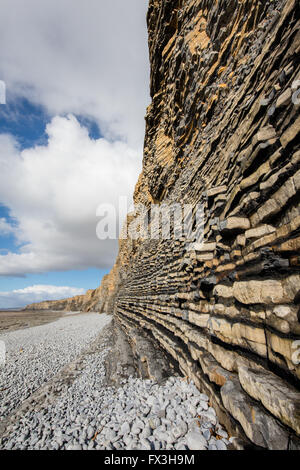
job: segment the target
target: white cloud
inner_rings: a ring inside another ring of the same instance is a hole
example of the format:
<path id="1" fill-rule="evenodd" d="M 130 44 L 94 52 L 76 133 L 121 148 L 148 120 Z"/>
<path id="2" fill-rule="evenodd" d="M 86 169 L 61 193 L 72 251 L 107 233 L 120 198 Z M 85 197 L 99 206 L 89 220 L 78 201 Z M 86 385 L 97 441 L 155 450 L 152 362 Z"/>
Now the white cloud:
<path id="1" fill-rule="evenodd" d="M 39 302 L 46 300 L 58 300 L 70 297 L 77 295 L 81 295 L 85 293 L 84 289 L 77 288 L 73 287 L 62 286 L 42 285 L 34 285 L 22 289 L 18 289 L 8 292 L 0 292 L 0 308 L 20 308 L 32 303 Z"/>
<path id="2" fill-rule="evenodd" d="M 29 273 L 75 269 L 82 269 L 90 267 L 105 268 L 112 266 L 117 250 L 117 241 L 99 241 L 96 236 L 96 209 L 100 203 L 112 203 L 117 209 L 119 196 L 131 196 L 140 168 L 140 154 L 121 141 L 110 142 L 104 139 L 93 140 L 89 137 L 87 129 L 81 126 L 73 115 L 66 117 L 56 117 L 47 125 L 48 143 L 44 146 L 39 146 L 21 151 L 12 137 L 7 135 L 0 135 L 0 201 L 10 208 L 11 216 L 19 222 L 13 233 L 21 247 L 18 253 L 10 253 L 0 256 L 0 275 L 22 275 Z"/>
<path id="3" fill-rule="evenodd" d="M 120 136 L 132 146 L 140 148 L 143 142 L 145 109 L 149 100 L 148 95 L 149 72 L 146 21 L 147 0 L 19 0 L 1 0 L 0 29 L 0 78 L 5 81 L 9 92 L 25 96 L 39 104 L 44 104 L 52 115 L 67 113 L 80 114 L 93 117 L 101 126 L 101 130 L 107 138 Z"/>
<path id="4" fill-rule="evenodd" d="M 0 275 L 16 275 L 93 267 L 108 268 L 113 264 L 117 250 L 117 241 L 99 241 L 95 234 L 97 220 L 95 216 L 97 205 L 103 202 L 117 204 L 118 195 L 131 195 L 141 167 L 145 109 L 149 100 L 149 68 L 146 23 L 147 0 L 7 0 L 1 0 L 0 23 L 0 78 L 6 82 L 8 96 L 23 97 L 45 107 L 53 118 L 47 128 L 49 140 L 47 145 L 31 148 L 22 152 L 12 135 L 0 135 L 0 202 L 9 208 L 11 216 L 15 219 L 14 234 L 21 247 L 18 253 L 0 254 Z M 95 141 L 89 138 L 87 130 L 76 121 L 75 114 L 97 121 L 104 138 Z M 1 221 L 2 232 L 11 233 L 8 221 Z"/>

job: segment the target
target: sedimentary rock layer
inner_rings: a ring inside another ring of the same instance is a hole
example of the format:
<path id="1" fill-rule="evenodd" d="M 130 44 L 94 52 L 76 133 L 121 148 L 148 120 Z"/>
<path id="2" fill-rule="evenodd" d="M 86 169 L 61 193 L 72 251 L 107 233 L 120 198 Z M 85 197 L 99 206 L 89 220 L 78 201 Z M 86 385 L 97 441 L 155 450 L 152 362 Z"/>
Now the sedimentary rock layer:
<path id="1" fill-rule="evenodd" d="M 178 203 L 196 206 L 201 203 L 204 210 L 203 240 L 199 240 L 199 232 L 195 231 L 195 238 L 160 239 L 146 238 L 121 240 L 118 258 L 111 274 L 107 276 L 97 294 L 100 310 L 113 314 L 126 333 L 142 328 L 175 359 L 183 373 L 194 380 L 201 390 L 209 394 L 223 424 L 249 445 L 272 449 L 299 449 L 300 435 L 299 350 L 300 228 L 299 193 L 300 184 L 299 115 L 299 53 L 300 49 L 299 2 L 295 0 L 272 1 L 246 0 L 150 0 L 148 18 L 152 102 L 147 110 L 143 170 L 135 190 L 134 200 L 147 206 Z M 130 214 L 127 221 L 135 221 L 135 214 Z"/>
<path id="2" fill-rule="evenodd" d="M 80 295 L 65 299 L 52 301 L 45 301 L 37 303 L 27 305 L 25 310 L 42 310 L 65 311 L 94 311 L 99 300 L 97 295 L 99 288 L 95 290 L 88 290 L 85 295 Z"/>

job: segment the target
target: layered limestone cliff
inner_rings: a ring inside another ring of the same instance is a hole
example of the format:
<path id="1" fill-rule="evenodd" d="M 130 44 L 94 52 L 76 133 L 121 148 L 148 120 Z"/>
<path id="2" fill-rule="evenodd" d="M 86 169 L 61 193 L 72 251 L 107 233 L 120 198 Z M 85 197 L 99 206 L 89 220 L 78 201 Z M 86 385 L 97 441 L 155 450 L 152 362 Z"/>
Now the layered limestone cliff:
<path id="1" fill-rule="evenodd" d="M 208 393 L 221 421 L 232 434 L 241 438 L 240 444 L 272 449 L 300 449 L 300 368 L 299 364 L 300 316 L 300 234 L 299 190 L 300 186 L 299 114 L 300 90 L 299 53 L 300 49 L 299 2 L 295 0 L 269 1 L 245 0 L 150 0 L 148 16 L 152 103 L 147 110 L 143 170 L 135 190 L 134 200 L 147 206 L 176 203 L 204 206 L 204 243 L 199 243 L 197 230 L 194 239 L 157 239 L 146 238 L 121 240 L 117 263 L 97 292 L 97 308 L 113 315 L 130 339 L 132 332 L 140 328 L 173 357 L 184 375 L 194 380 L 200 389 Z M 127 220 L 134 220 L 134 213 Z"/>
<path id="2" fill-rule="evenodd" d="M 27 305 L 25 309 L 28 310 L 41 310 L 64 311 L 93 311 L 97 310 L 98 298 L 98 293 L 100 289 L 100 288 L 94 290 L 88 290 L 85 295 L 80 295 L 65 299 L 53 301 L 45 301 L 37 303 Z"/>

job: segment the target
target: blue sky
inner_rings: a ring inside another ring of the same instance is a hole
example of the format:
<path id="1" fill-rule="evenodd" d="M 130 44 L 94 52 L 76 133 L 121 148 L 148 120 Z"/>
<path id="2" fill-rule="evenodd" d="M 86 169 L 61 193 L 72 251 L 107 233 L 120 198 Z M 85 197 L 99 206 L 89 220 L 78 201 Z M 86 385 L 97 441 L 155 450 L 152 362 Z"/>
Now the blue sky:
<path id="1" fill-rule="evenodd" d="M 33 301 L 68 297 L 99 286 L 101 279 L 112 267 L 117 253 L 117 240 L 98 240 L 96 236 L 97 217 L 96 212 L 99 204 L 111 204 L 118 213 L 119 196 L 127 196 L 130 204 L 135 183 L 141 170 L 145 109 L 149 102 L 148 84 L 149 71 L 146 23 L 147 0 L 103 2 L 98 0 L 77 0 L 75 6 L 73 0 L 29 0 L 22 2 L 15 0 L 2 0 L 0 23 L 1 36 L 0 61 L 0 79 L 6 83 L 6 105 L 0 105 L 0 308 L 20 307 Z"/>
<path id="2" fill-rule="evenodd" d="M 0 232 L 0 247 L 1 253 L 8 252 L 8 251 L 12 252 L 16 252 L 17 251 L 17 247 L 15 241 L 14 235 L 11 233 Z M 11 225 L 15 223 L 16 223 L 16 221 L 10 217 L 8 208 L 0 204 L 0 219 L 4 219 Z"/>
<path id="3" fill-rule="evenodd" d="M 43 107 L 29 102 L 26 98 L 22 97 L 16 98 L 11 91 L 9 87 L 6 90 L 6 105 L 0 105 L 0 125 L 1 133 L 5 133 L 12 134 L 17 140 L 22 149 L 30 147 L 35 144 L 42 144 L 46 142 L 45 128 L 49 118 L 46 111 Z"/>
<path id="4" fill-rule="evenodd" d="M 36 284 L 43 284 L 57 286 L 65 286 L 70 285 L 77 288 L 82 288 L 85 290 L 97 288 L 103 275 L 107 274 L 109 270 L 100 270 L 93 268 L 81 271 L 77 270 L 62 272 L 49 272 L 41 274 L 27 274 L 25 279 L 21 277 L 4 277 L 0 278 L 1 291 L 10 291 L 16 289 L 21 289 L 25 287 L 29 287 Z"/>
<path id="5" fill-rule="evenodd" d="M 22 150 L 37 145 L 47 144 L 47 137 L 45 130 L 47 123 L 51 120 L 51 116 L 45 107 L 31 102 L 24 97 L 16 97 L 10 88 L 6 88 L 6 105 L 0 105 L 0 127 L 1 133 L 5 133 L 12 134 L 16 139 L 19 145 Z M 80 124 L 88 129 L 90 137 L 94 139 L 98 139 L 102 136 L 97 122 L 88 116 L 75 115 Z"/>

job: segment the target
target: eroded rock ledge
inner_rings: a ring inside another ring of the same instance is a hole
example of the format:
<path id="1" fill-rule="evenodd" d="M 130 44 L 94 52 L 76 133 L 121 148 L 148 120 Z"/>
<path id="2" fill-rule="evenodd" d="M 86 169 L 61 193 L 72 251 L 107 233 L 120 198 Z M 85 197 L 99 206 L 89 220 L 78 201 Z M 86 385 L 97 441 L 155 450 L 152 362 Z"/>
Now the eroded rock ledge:
<path id="1" fill-rule="evenodd" d="M 184 237 L 178 240 L 121 240 L 118 258 L 111 274 L 106 277 L 98 293 L 100 310 L 112 313 L 129 336 L 139 327 L 148 333 L 175 359 L 183 374 L 193 379 L 200 389 L 209 394 L 221 421 L 248 445 L 272 449 L 300 449 L 300 371 L 295 346 L 300 337 L 299 311 L 300 267 L 299 260 L 300 228 L 299 193 L 300 183 L 299 118 L 299 2 L 292 0 L 274 1 L 150 0 L 148 16 L 152 103 L 147 110 L 143 170 L 135 190 L 135 202 L 147 205 L 178 202 L 195 205 L 201 202 L 205 209 L 204 246 L 196 244 L 189 251 Z"/>

